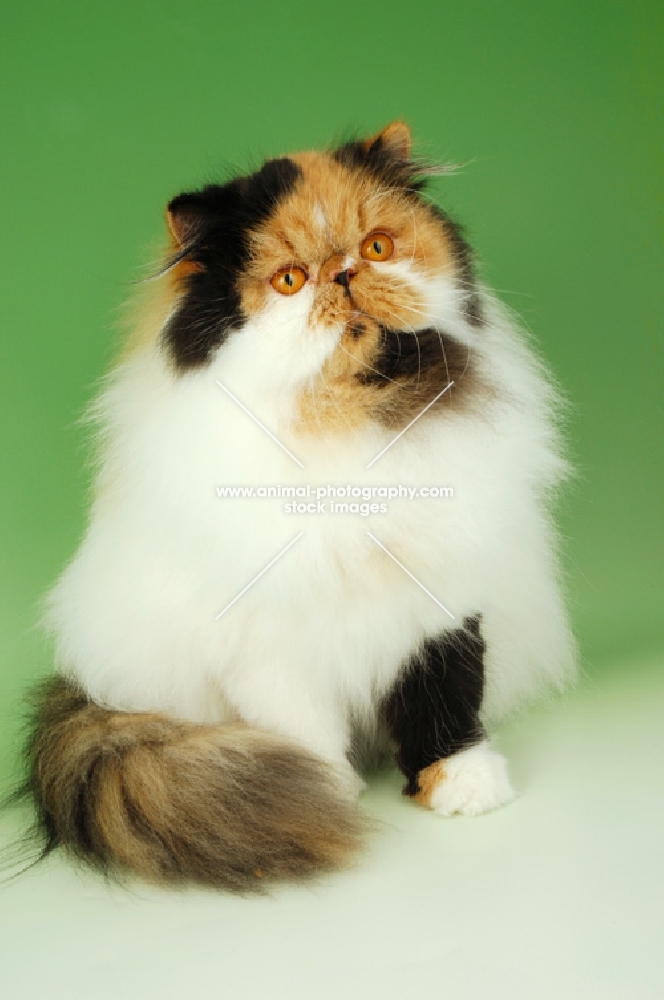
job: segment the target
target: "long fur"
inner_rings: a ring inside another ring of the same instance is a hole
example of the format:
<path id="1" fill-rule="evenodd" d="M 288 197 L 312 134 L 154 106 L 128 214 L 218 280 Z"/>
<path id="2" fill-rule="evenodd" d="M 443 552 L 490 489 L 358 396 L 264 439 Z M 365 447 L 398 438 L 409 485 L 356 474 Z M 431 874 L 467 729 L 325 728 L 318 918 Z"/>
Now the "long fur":
<path id="1" fill-rule="evenodd" d="M 215 727 L 177 721 L 155 714 L 116 712 L 93 704 L 77 686 L 61 677 L 44 682 L 35 699 L 33 732 L 27 746 L 28 786 L 38 804 L 47 852 L 61 844 L 74 854 L 106 871 L 129 870 L 152 882 L 194 881 L 233 891 L 252 891 L 274 880 L 305 878 L 346 863 L 359 846 L 362 823 L 352 803 L 341 795 L 331 768 L 291 742 L 242 726 Z"/>
<path id="2" fill-rule="evenodd" d="M 89 526 L 79 549 L 50 594 L 47 613 L 60 673 L 40 702 L 29 752 L 32 790 L 48 837 L 105 867 L 118 864 L 151 879 L 184 877 L 240 890 L 270 878 L 297 876 L 345 862 L 357 847 L 360 825 L 347 797 L 362 785 L 348 760 L 355 727 L 376 734 L 380 710 L 416 651 L 468 620 L 482 621 L 483 696 L 477 734 L 546 688 L 560 688 L 573 673 L 574 648 L 561 595 L 550 502 L 566 471 L 557 429 L 558 399 L 545 370 L 504 308 L 474 280 L 471 252 L 447 217 L 424 201 L 411 175 L 408 129 L 399 123 L 373 141 L 347 146 L 335 156 L 310 153 L 273 163 L 248 179 L 182 196 L 170 204 L 172 246 L 154 317 L 109 377 L 93 413 L 99 428 L 99 468 Z M 282 500 L 219 500 L 216 485 L 362 485 L 401 484 L 453 487 L 454 500 L 390 500 L 389 516 L 286 515 Z M 474 774 L 473 811 L 498 804 L 511 794 L 503 762 L 480 747 L 466 759 Z M 390 229 L 399 248 L 394 260 L 373 264 L 359 259 L 356 249 L 369 230 Z M 465 801 L 463 762 L 454 768 L 454 796 L 432 787 L 446 770 L 434 763 L 427 798 L 447 814 Z M 299 261 L 309 278 L 299 294 L 281 297 L 270 285 L 270 274 Z M 301 531 L 305 535 L 218 620 L 220 613 Z M 392 439 L 452 378 L 455 385 L 389 449 Z M 383 550 L 387 549 L 440 603 L 419 589 Z M 350 290 L 334 278 L 354 261 Z M 246 414 L 246 408 L 285 445 L 285 452 Z M 234 243 L 224 248 L 227 217 Z"/>

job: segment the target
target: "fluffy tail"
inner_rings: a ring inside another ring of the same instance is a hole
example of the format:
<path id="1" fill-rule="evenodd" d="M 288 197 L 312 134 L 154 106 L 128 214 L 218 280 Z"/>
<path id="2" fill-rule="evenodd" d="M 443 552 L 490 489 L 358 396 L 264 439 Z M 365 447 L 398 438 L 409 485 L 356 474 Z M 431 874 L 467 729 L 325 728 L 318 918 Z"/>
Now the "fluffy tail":
<path id="1" fill-rule="evenodd" d="M 298 879 L 344 865 L 359 846 L 362 822 L 353 805 L 342 797 L 330 766 L 295 745 L 262 732 L 239 726 L 209 726 L 172 720 L 161 715 L 117 712 L 95 705 L 72 682 L 55 677 L 39 690 L 27 753 L 29 770 L 28 789 L 34 797 L 46 843 L 44 854 L 61 844 L 78 856 L 106 870 L 128 869 L 153 882 L 190 880 L 239 892 L 259 888 L 268 880 Z"/>

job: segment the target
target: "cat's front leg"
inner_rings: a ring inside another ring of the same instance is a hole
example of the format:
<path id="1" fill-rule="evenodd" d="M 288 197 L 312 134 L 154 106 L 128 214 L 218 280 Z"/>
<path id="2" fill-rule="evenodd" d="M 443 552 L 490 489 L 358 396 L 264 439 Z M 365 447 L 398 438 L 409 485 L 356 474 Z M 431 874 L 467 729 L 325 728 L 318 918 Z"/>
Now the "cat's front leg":
<path id="1" fill-rule="evenodd" d="M 397 760 L 407 779 L 404 791 L 418 802 L 445 816 L 456 814 L 475 815 L 497 808 L 514 798 L 505 759 L 491 748 L 480 720 L 480 711 L 484 689 L 484 643 L 481 636 L 479 615 L 464 620 L 463 627 L 426 641 L 408 661 L 383 706 L 384 716 L 391 736 L 397 747 Z"/>

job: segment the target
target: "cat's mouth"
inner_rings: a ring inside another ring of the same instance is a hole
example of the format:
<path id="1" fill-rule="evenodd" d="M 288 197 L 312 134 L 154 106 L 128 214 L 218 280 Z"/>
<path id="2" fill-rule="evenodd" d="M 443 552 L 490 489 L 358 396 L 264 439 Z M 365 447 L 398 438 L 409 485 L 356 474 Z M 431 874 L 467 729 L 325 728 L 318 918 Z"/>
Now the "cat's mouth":
<path id="1" fill-rule="evenodd" d="M 361 306 L 357 298 L 353 296 L 352 290 L 348 290 L 345 299 L 346 304 L 351 308 L 346 323 L 346 330 L 356 339 L 371 329 L 379 328 L 381 325 L 381 320 L 371 312 Z"/>
<path id="2" fill-rule="evenodd" d="M 357 276 L 356 272 L 350 274 L 347 270 L 336 277 L 335 283 L 340 285 L 343 289 L 343 303 L 351 310 L 346 325 L 349 327 L 354 323 L 360 319 L 364 319 L 370 322 L 377 323 L 379 322 L 375 316 L 362 307 L 361 303 L 357 296 L 358 289 L 355 284 L 355 280 Z M 343 275 L 347 276 L 345 280 L 339 280 Z M 363 297 L 360 292 L 360 299 Z"/>

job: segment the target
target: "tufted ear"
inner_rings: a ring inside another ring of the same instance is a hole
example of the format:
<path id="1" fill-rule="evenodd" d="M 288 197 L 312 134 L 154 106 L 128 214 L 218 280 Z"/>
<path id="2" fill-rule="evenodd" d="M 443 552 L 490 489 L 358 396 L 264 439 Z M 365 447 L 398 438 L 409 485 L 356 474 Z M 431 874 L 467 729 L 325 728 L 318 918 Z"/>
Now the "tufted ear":
<path id="1" fill-rule="evenodd" d="M 167 207 L 166 213 L 169 230 L 174 241 L 179 246 L 185 246 L 191 242 L 195 236 L 201 229 L 206 216 L 208 207 L 204 199 L 197 193 L 183 193 L 171 200 Z"/>
<path id="2" fill-rule="evenodd" d="M 412 144 L 410 128 L 404 121 L 396 120 L 388 125 L 378 134 L 366 141 L 365 146 L 368 152 L 371 148 L 380 149 L 397 160 L 404 162 L 410 161 Z"/>

